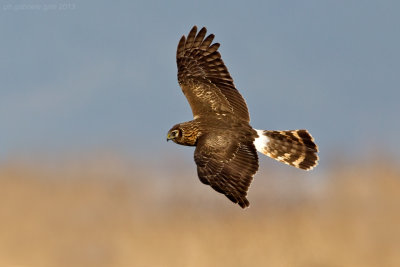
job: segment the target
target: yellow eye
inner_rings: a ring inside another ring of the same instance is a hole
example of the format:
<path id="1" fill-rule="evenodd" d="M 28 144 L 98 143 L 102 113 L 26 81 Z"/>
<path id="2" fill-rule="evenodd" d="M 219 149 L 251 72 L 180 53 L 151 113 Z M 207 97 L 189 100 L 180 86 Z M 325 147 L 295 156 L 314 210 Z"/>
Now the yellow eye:
<path id="1" fill-rule="evenodd" d="M 179 135 L 179 131 L 177 130 L 173 130 L 171 133 L 171 137 L 175 137 L 174 138 L 178 136 Z"/>

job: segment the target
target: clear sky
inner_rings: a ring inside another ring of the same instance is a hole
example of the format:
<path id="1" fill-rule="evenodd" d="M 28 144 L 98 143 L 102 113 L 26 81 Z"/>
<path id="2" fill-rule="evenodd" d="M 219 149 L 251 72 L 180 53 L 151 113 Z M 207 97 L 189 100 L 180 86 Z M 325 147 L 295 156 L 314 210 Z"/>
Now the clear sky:
<path id="1" fill-rule="evenodd" d="M 249 107 L 253 126 L 258 129 L 285 129 L 308 128 L 315 138 L 320 147 L 322 157 L 333 151 L 344 151 L 349 154 L 372 153 L 378 148 L 400 157 L 400 91 L 400 1 L 319 1 L 101 1 L 97 0 L 87 1 L 27 1 L 3 0 L 0 5 L 0 159 L 21 154 L 60 153 L 101 148 L 118 148 L 135 155 L 184 150 L 166 142 L 166 133 L 173 124 L 192 119 L 191 111 L 177 83 L 175 53 L 179 38 L 188 32 L 193 25 L 206 26 L 221 44 L 221 54 L 238 88 L 246 100 Z"/>

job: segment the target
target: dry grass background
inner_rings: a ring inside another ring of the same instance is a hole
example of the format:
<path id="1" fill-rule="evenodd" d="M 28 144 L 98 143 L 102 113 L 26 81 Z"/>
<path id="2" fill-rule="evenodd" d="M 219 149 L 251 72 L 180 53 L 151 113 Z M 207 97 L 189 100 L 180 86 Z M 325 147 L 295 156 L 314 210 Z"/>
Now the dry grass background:
<path id="1" fill-rule="evenodd" d="M 368 162 L 353 164 L 349 167 L 343 165 L 313 173 L 305 173 L 290 169 L 267 165 L 264 161 L 249 194 L 250 208 L 244 211 L 199 182 L 196 177 L 194 166 L 188 164 L 187 169 L 180 169 L 178 164 L 161 163 L 156 169 L 152 163 L 129 161 L 110 155 L 76 160 L 61 160 L 50 164 L 45 161 L 8 160 L 0 165 L 0 266 L 61 266 L 276 266 L 325 267 L 342 266 L 400 266 L 400 168 L 388 163 Z"/>

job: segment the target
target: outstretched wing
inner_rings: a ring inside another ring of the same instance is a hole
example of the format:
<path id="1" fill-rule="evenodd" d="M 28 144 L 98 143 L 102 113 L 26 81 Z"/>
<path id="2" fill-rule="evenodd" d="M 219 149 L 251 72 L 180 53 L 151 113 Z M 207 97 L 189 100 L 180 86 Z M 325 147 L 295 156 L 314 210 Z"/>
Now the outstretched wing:
<path id="1" fill-rule="evenodd" d="M 224 64 L 218 51 L 220 44 L 218 43 L 211 44 L 214 38 L 213 34 L 206 36 L 206 28 L 203 27 L 197 34 L 197 27 L 193 26 L 187 38 L 183 35 L 178 45 L 177 52 L 178 81 L 190 105 L 195 118 L 211 113 L 213 114 L 217 113 L 222 114 L 230 113 L 248 122 L 250 121 L 248 110 L 244 99 L 235 87 L 227 68 Z"/>
<path id="2" fill-rule="evenodd" d="M 252 181 L 254 175 L 258 169 L 258 158 L 256 150 L 252 142 L 241 142 L 218 135 L 209 135 L 201 137 L 197 145 L 194 156 L 200 181 L 205 184 L 210 185 L 213 189 L 229 198 L 232 202 L 237 203 L 243 208 L 248 207 L 249 203 L 246 197 L 248 189 Z"/>

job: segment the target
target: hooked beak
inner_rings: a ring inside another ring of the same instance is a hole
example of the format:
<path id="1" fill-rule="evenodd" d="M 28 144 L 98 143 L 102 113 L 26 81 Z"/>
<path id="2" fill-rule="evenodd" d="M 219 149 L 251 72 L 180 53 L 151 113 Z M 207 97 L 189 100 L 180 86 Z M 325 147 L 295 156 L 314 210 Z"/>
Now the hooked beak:
<path id="1" fill-rule="evenodd" d="M 169 133 L 168 132 L 166 140 L 167 142 L 172 139 Z"/>

